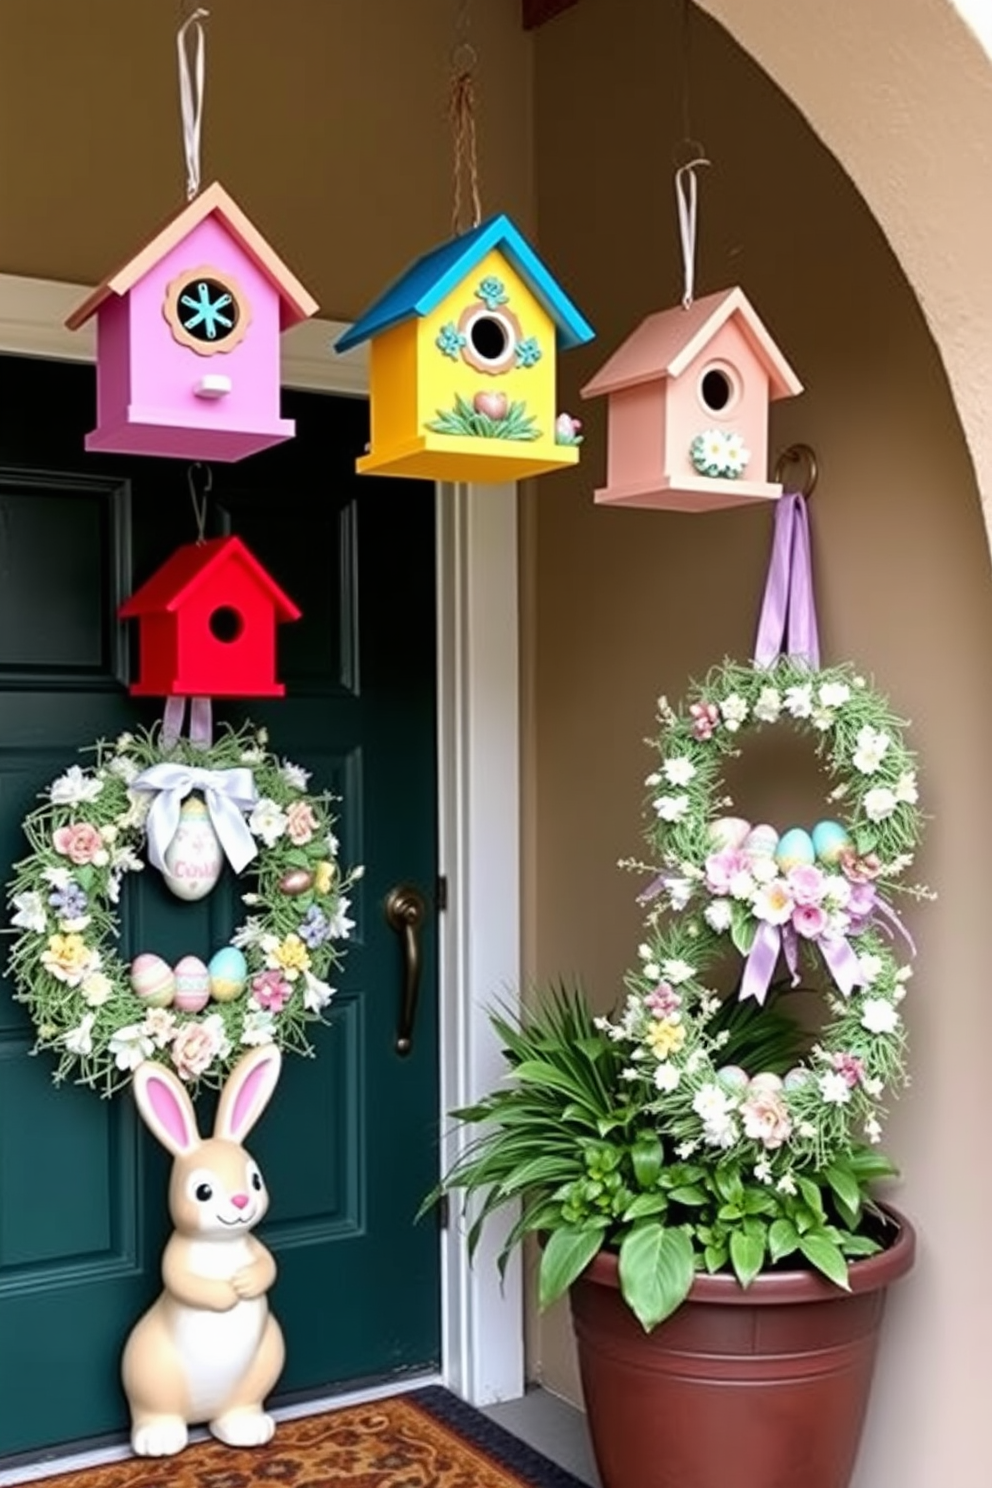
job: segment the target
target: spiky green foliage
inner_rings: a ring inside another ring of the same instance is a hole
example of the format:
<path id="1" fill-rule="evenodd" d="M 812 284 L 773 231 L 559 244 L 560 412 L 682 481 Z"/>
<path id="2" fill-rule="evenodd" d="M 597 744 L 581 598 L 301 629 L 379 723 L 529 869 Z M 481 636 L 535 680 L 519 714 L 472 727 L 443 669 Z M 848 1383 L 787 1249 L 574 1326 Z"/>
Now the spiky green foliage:
<path id="1" fill-rule="evenodd" d="M 437 410 L 438 417 L 427 424 L 429 430 L 443 434 L 523 441 L 531 441 L 541 438 L 542 431 L 535 426 L 535 417 L 526 413 L 526 401 L 511 402 L 504 417 L 497 419 L 477 410 L 460 394 L 456 394 L 454 410 Z"/>

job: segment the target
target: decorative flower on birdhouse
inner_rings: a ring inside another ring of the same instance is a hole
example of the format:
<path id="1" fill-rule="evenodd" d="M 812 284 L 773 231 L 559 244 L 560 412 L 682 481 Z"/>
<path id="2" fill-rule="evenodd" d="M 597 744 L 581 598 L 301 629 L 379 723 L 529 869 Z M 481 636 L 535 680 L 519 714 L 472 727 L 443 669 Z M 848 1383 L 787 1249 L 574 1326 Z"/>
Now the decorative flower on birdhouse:
<path id="1" fill-rule="evenodd" d="M 359 472 L 478 482 L 516 480 L 578 462 L 580 422 L 556 408 L 556 351 L 590 341 L 594 332 L 508 218 L 502 214 L 443 245 L 414 264 L 335 345 L 342 352 L 367 340 L 371 342 L 371 446 L 357 466 Z"/>
<path id="2" fill-rule="evenodd" d="M 608 396 L 607 485 L 595 493 L 597 502 L 689 511 L 712 510 L 780 496 L 782 486 L 767 481 L 768 409 L 770 400 L 796 395 L 803 387 L 739 287 L 648 316 L 582 390 L 583 397 Z"/>
<path id="3" fill-rule="evenodd" d="M 85 441 L 86 449 L 205 460 L 234 461 L 293 436 L 295 424 L 280 417 L 280 332 L 316 313 L 317 305 L 223 188 L 215 183 L 196 197 L 165 226 L 145 248 L 94 291 L 66 322 L 74 330 L 97 315 L 98 425 Z"/>

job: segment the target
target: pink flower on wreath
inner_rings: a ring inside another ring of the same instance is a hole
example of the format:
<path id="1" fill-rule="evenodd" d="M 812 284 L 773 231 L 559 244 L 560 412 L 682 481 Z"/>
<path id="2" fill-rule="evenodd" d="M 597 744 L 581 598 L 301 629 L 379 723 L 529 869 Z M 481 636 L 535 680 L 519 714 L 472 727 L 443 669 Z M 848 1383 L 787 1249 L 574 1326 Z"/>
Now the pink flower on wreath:
<path id="1" fill-rule="evenodd" d="M 52 839 L 56 852 L 68 857 L 76 865 L 85 865 L 95 862 L 99 856 L 106 861 L 106 848 L 99 830 L 90 823 L 83 822 L 55 829 Z"/>
<path id="2" fill-rule="evenodd" d="M 705 741 L 711 738 L 715 728 L 719 722 L 720 715 L 716 705 L 708 703 L 695 703 L 690 705 L 689 712 L 693 720 L 692 729 L 695 738 L 700 741 Z"/>
<path id="3" fill-rule="evenodd" d="M 732 893 L 732 884 L 738 874 L 750 874 L 751 861 L 741 849 L 724 848 L 708 856 L 705 863 L 706 879 L 707 886 L 712 893 L 726 895 Z"/>
<path id="4" fill-rule="evenodd" d="M 864 1079 L 864 1067 L 862 1059 L 849 1053 L 840 1052 L 834 1054 L 832 1059 L 833 1067 L 844 1079 L 849 1087 L 853 1089 Z"/>
<path id="5" fill-rule="evenodd" d="M 253 978 L 251 985 L 254 1000 L 260 1007 L 273 1013 L 280 1013 L 291 996 L 293 990 L 278 970 L 268 970 L 260 973 Z"/>
<path id="6" fill-rule="evenodd" d="M 304 845 L 310 842 L 318 826 L 317 820 L 309 801 L 295 801 L 286 808 L 287 834 L 295 845 Z"/>
<path id="7" fill-rule="evenodd" d="M 797 933 L 809 939 L 816 939 L 823 934 L 828 924 L 828 916 L 821 906 L 814 904 L 797 904 L 792 913 L 792 924 Z"/>
<path id="8" fill-rule="evenodd" d="M 827 882 L 821 870 L 813 865 L 797 865 L 788 870 L 786 877 L 795 903 L 800 906 L 820 905 L 827 887 Z"/>
<path id="9" fill-rule="evenodd" d="M 752 1087 L 740 1108 L 740 1113 L 745 1133 L 750 1139 L 761 1141 L 766 1149 L 773 1150 L 781 1147 L 792 1131 L 792 1121 L 782 1095 L 777 1090 L 762 1086 Z"/>
<path id="10" fill-rule="evenodd" d="M 170 1051 L 172 1060 L 180 1077 L 184 1080 L 196 1078 L 205 1072 L 221 1048 L 221 1038 L 216 1028 L 211 1026 L 209 1021 L 201 1023 L 192 1021 L 182 1025 L 176 1034 Z"/>
<path id="11" fill-rule="evenodd" d="M 882 866 L 880 860 L 874 852 L 860 857 L 850 847 L 842 851 L 839 858 L 839 863 L 845 877 L 852 883 L 867 883 L 879 876 Z"/>
<path id="12" fill-rule="evenodd" d="M 660 982 L 656 988 L 645 997 L 645 1006 L 657 1017 L 663 1019 L 676 1012 L 681 1008 L 683 998 L 666 982 Z"/>

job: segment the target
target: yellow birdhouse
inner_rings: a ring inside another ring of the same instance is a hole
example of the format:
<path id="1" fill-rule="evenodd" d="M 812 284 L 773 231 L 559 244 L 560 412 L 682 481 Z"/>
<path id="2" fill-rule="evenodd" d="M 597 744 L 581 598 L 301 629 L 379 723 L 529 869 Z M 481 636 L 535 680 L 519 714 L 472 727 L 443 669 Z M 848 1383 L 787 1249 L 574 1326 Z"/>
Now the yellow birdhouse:
<path id="1" fill-rule="evenodd" d="M 335 344 L 339 353 L 370 340 L 371 440 L 368 453 L 356 463 L 358 472 L 452 481 L 497 482 L 518 480 L 579 462 L 580 421 L 556 408 L 556 352 L 592 340 L 593 330 L 506 216 L 500 215 L 420 258 Z"/>

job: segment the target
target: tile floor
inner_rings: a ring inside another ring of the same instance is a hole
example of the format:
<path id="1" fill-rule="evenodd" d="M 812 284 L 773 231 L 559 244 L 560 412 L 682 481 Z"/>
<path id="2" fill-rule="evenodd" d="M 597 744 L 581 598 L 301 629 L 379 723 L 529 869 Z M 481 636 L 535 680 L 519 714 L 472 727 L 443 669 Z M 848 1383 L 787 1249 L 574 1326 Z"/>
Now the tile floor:
<path id="1" fill-rule="evenodd" d="M 595 1468 L 583 1413 L 561 1398 L 538 1387 L 531 1387 L 520 1400 L 512 1401 L 488 1408 L 485 1413 L 496 1422 L 563 1467 L 592 1488 L 601 1488 L 601 1482 Z"/>

